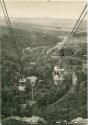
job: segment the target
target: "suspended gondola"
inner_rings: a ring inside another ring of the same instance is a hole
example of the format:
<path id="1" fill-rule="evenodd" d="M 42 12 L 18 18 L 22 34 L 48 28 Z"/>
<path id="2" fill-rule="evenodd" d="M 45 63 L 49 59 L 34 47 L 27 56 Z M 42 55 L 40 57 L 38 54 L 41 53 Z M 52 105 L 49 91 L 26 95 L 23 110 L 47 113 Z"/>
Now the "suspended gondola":
<path id="1" fill-rule="evenodd" d="M 54 84 L 57 85 L 61 85 L 61 84 L 64 79 L 64 68 L 62 66 L 62 61 L 63 61 L 61 57 L 60 57 L 57 63 L 54 67 L 53 76 Z"/>
<path id="2" fill-rule="evenodd" d="M 57 85 L 61 85 L 61 84 L 64 79 L 64 69 L 62 63 L 63 65 L 64 51 L 65 48 L 72 38 L 74 34 L 78 29 L 83 20 L 87 14 L 87 12 L 85 12 L 85 11 L 87 7 L 87 5 L 86 5 L 81 14 L 76 23 L 68 37 L 68 38 L 65 42 L 64 40 L 64 44 L 60 51 L 60 53 L 59 53 L 61 58 L 59 63 L 54 66 L 53 76 L 54 84 Z M 59 66 L 60 63 L 61 66 Z"/>
<path id="3" fill-rule="evenodd" d="M 19 80 L 19 84 L 18 89 L 21 91 L 25 91 L 26 85 L 26 80 L 27 79 L 23 78 Z"/>

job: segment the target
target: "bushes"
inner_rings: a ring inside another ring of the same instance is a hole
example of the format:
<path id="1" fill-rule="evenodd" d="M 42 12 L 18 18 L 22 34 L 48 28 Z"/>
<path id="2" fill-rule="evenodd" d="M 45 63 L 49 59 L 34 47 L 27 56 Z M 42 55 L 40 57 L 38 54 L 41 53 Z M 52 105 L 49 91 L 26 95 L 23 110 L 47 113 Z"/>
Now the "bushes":
<path id="1" fill-rule="evenodd" d="M 10 118 L 8 119 L 2 120 L 2 125 L 30 125 L 30 124 L 22 121 L 18 121 Z"/>
<path id="2" fill-rule="evenodd" d="M 82 44 L 76 46 L 80 48 L 79 49 L 76 58 L 78 60 L 75 60 L 74 55 L 74 49 L 76 49 L 73 45 L 71 49 L 71 47 L 66 49 L 65 52 L 68 56 L 65 56 L 64 62 L 66 65 L 65 70 L 71 71 L 71 68 L 73 64 L 77 64 L 76 70 L 75 72 L 77 76 L 78 80 L 77 86 L 74 94 L 68 92 L 69 89 L 72 84 L 72 79 L 71 74 L 65 76 L 64 79 L 63 83 L 61 87 L 57 86 L 59 87 L 53 85 L 53 78 L 52 74 L 54 65 L 56 62 L 56 60 L 52 59 L 51 56 L 45 60 L 45 58 L 46 50 L 49 49 L 55 43 L 57 43 L 57 39 L 51 38 L 50 34 L 45 36 L 37 37 L 36 38 L 37 41 L 31 39 L 27 41 L 29 42 L 27 43 L 19 43 L 20 41 L 18 40 L 18 44 L 21 45 L 21 49 L 28 47 L 30 45 L 33 47 L 37 45 L 38 47 L 41 41 L 41 45 L 47 45 L 47 46 L 48 47 L 44 47 L 44 49 L 40 48 L 36 50 L 36 49 L 32 52 L 28 54 L 27 52 L 28 57 L 26 59 L 24 55 L 23 56 L 22 55 L 24 68 L 23 73 L 25 77 L 32 75 L 36 75 L 38 77 L 38 81 L 42 79 L 42 82 L 37 82 L 36 85 L 35 90 L 37 94 L 36 95 L 36 100 L 37 102 L 35 107 L 33 104 L 32 110 L 30 107 L 26 107 L 23 111 L 21 108 L 20 104 L 26 103 L 30 98 L 31 87 L 29 84 L 26 88 L 26 91 L 21 93 L 15 88 L 13 87 L 13 83 L 18 83 L 19 81 L 20 76 L 19 72 L 20 68 L 18 64 L 14 64 L 14 58 L 15 52 L 13 56 L 12 50 L 13 52 L 12 48 L 11 50 L 12 60 L 5 58 L 5 60 L 2 59 L 2 72 L 1 76 L 2 84 L 2 93 L 1 97 L 2 101 L 2 114 L 5 117 L 13 115 L 24 116 L 31 116 L 31 115 L 33 111 L 38 115 L 45 117 L 54 122 L 57 119 L 67 119 L 69 120 L 77 116 L 85 116 L 86 118 L 86 93 L 87 79 L 86 75 L 82 71 L 82 55 L 87 53 L 86 52 L 86 44 L 80 45 Z M 6 37 L 2 37 L 2 43 L 5 44 L 7 39 L 7 44 L 11 42 L 8 36 L 4 36 Z M 12 121 L 7 123 L 4 121 L 6 125 L 11 124 L 21 124 L 17 122 L 19 121 Z M 29 63 L 33 61 L 34 63 L 35 61 L 37 66 L 33 66 Z M 59 56 L 59 52 L 57 52 L 59 50 L 55 50 L 53 51 L 58 53 L 57 55 Z M 7 52 L 7 56 L 11 59 L 10 55 Z M 43 34 L 36 32 L 39 33 L 35 35 L 43 35 Z M 2 58 L 5 56 L 3 53 Z M 81 52 L 81 55 L 79 55 L 79 52 Z M 31 45 L 31 41 L 33 44 Z M 9 47 L 7 47 L 8 51 Z M 6 48 L 6 45 L 2 45 L 5 46 Z M 50 46 L 48 46 L 48 45 L 52 45 Z M 43 42 L 42 40 L 43 37 Z M 53 44 L 52 42 L 53 39 Z"/>
<path id="3" fill-rule="evenodd" d="M 65 95 L 63 94 L 67 94 L 66 93 L 69 89 L 70 85 L 71 87 L 72 82 L 71 78 L 71 74 L 67 75 L 69 76 L 65 76 L 65 80 L 63 82 L 61 88 L 58 84 L 58 86 L 51 85 L 53 86 L 49 89 L 51 90 L 47 90 L 49 91 L 43 95 L 42 95 L 38 98 L 37 102 L 39 106 L 40 107 L 44 106 L 42 107 L 47 107 L 47 106 L 52 104 L 59 100 L 59 99 Z"/>
<path id="4" fill-rule="evenodd" d="M 20 116 L 21 114 L 20 110 L 21 112 L 21 104 L 23 104 L 27 102 L 25 101 L 29 98 L 27 94 L 19 92 L 18 90 L 17 92 L 17 88 L 16 88 L 15 87 L 13 92 L 13 89 L 7 88 L 9 89 L 2 89 L 1 92 L 2 93 L 1 96 L 1 101 L 2 99 L 1 104 L 1 108 L 2 106 L 1 110 L 2 116 L 3 114 L 5 118 L 6 117 L 13 115 L 17 115 Z M 30 110 L 27 111 L 25 108 L 24 115 L 28 114 L 26 115 L 30 114 Z M 16 90 L 15 92 L 15 88 Z"/>
<path id="5" fill-rule="evenodd" d="M 86 98 L 86 89 L 84 89 L 84 91 L 77 92 L 73 93 L 68 93 L 64 95 L 66 96 L 63 96 L 63 98 L 52 105 L 47 107 L 47 112 L 46 110 L 47 114 L 48 120 L 52 119 L 52 120 L 56 119 L 60 119 L 64 120 L 65 119 L 69 121 L 70 121 L 75 118 L 77 117 L 81 117 L 86 118 L 87 116 L 87 107 L 86 103 L 87 105 Z"/>

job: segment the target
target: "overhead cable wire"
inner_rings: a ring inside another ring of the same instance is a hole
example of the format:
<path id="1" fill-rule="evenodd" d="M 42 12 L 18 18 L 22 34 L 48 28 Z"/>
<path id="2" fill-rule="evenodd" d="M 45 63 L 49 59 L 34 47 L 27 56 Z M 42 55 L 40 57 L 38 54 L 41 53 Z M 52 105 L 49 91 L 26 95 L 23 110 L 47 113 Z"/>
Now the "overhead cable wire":
<path id="1" fill-rule="evenodd" d="M 79 27 L 82 23 L 88 12 L 86 12 L 82 18 L 80 22 L 73 33 L 72 37 L 71 36 L 67 44 L 69 43 L 73 36 L 75 34 L 76 34 Z"/>
<path id="2" fill-rule="evenodd" d="M 6 6 L 4 0 L 2 0 L 2 3 L 0 0 L 1 5 L 5 18 L 9 31 L 12 37 L 11 37 L 14 44 L 14 49 L 15 47 L 19 60 L 19 62 L 21 66 L 21 75 L 23 70 L 23 65 L 21 59 L 19 51 L 17 44 L 15 40 L 15 38 L 12 28 L 8 14 Z"/>
<path id="3" fill-rule="evenodd" d="M 4 8 L 2 2 L 0 0 L 1 7 L 3 11 L 4 16 L 5 18 L 8 29 L 10 30 L 10 29 L 7 19 Z"/>
<path id="4" fill-rule="evenodd" d="M 7 27 L 9 31 L 10 39 L 11 37 L 12 41 L 14 41 L 12 35 L 10 27 L 8 21 L 4 8 L 2 2 L 0 0 L 1 8 L 2 8 L 5 19 L 7 26 Z M 14 45 L 15 51 L 16 49 Z"/>
<path id="5" fill-rule="evenodd" d="M 88 12 L 86 12 L 80 22 L 75 31 L 76 33 L 77 31 L 77 30 L 82 23 L 84 19 L 88 13 Z"/>
<path id="6" fill-rule="evenodd" d="M 63 47 L 61 48 L 64 49 L 66 45 L 69 41 L 69 40 L 73 33 L 81 18 L 85 11 L 87 7 L 87 3 L 83 10 L 76 23 L 68 37 Z"/>
<path id="7" fill-rule="evenodd" d="M 15 38 L 10 21 L 7 10 L 4 0 L 2 0 L 2 2 L 0 1 L 3 11 L 5 17 L 5 19 L 8 26 L 8 29 L 9 29 L 12 39 L 12 41 L 13 41 L 14 47 L 16 49 L 16 51 L 19 58 L 20 58 L 19 50 L 18 50 L 18 47 L 15 40 Z M 3 3 L 2 2 L 3 2 Z M 3 5 L 2 5 L 3 4 Z"/>

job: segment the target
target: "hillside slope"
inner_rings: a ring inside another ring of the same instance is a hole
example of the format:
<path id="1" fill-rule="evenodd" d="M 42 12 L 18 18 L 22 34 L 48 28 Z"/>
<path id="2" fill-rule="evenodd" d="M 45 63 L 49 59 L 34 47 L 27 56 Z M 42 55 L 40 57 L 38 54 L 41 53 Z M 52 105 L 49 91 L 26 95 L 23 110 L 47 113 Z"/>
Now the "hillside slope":
<path id="1" fill-rule="evenodd" d="M 68 37 L 69 31 L 67 30 L 61 30 L 61 28 L 57 28 L 56 25 L 49 25 L 48 27 L 43 25 L 42 26 L 38 24 L 25 23 L 21 22 L 20 24 L 16 22 L 15 21 L 13 30 L 16 40 L 19 51 L 24 68 L 23 69 L 23 73 L 24 77 L 28 77 L 29 76 L 34 75 L 38 77 L 38 80 L 35 87 L 35 94 L 34 99 L 36 100 L 36 104 L 31 107 L 26 107 L 26 109 L 25 110 L 21 110 L 21 104 L 24 104 L 31 100 L 31 88 L 30 83 L 26 88 L 26 92 L 22 93 L 18 90 L 18 86 L 20 77 L 20 65 L 18 61 L 19 59 L 16 53 L 16 48 L 14 48 L 14 45 L 7 28 L 5 25 L 1 25 L 2 30 L 1 35 L 1 53 L 2 51 L 1 62 L 2 66 L 1 68 L 2 72 L 1 76 L 2 84 L 2 115 L 5 117 L 15 115 L 22 117 L 23 116 L 30 116 L 33 114 L 40 115 L 38 116 L 43 117 L 50 122 L 56 122 L 54 121 L 60 119 L 64 120 L 65 119 L 69 121 L 76 117 L 80 116 L 84 118 L 87 117 L 86 108 L 87 103 L 86 101 L 87 89 L 86 91 L 87 85 L 87 75 L 86 71 L 83 70 L 84 66 L 83 64 L 86 64 L 87 59 L 83 56 L 87 54 L 86 29 L 84 31 L 82 30 L 77 34 L 75 34 L 79 37 L 74 36 L 69 45 L 64 50 L 65 54 L 63 64 L 64 70 L 65 68 L 65 73 L 63 83 L 60 89 L 60 86 L 55 86 L 53 82 L 53 76 L 52 78 L 53 69 L 56 63 L 59 59 L 60 54 L 59 53 L 58 48 L 60 44 L 67 35 Z M 73 68 L 77 77 L 77 83 L 75 87 L 74 92 L 70 91 L 70 90 L 72 86 L 72 72 Z M 48 54 L 47 58 L 45 58 L 46 55 L 49 50 L 54 50 L 49 53 Z M 56 56 L 58 57 L 56 58 L 52 58 Z M 62 29 L 64 29 L 64 27 L 62 27 Z M 35 64 L 37 65 L 32 65 Z"/>

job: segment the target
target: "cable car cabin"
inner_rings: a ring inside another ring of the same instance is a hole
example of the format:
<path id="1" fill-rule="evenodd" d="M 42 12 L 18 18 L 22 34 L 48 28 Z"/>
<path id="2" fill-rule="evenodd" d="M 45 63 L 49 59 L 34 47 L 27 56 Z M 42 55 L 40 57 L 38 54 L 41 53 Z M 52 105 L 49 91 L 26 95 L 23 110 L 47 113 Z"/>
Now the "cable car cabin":
<path id="1" fill-rule="evenodd" d="M 26 88 L 25 82 L 26 84 L 26 79 L 25 78 L 21 79 L 20 79 L 19 83 L 20 81 L 20 86 L 19 84 L 18 88 L 20 91 L 25 91 L 25 86 Z"/>
<path id="2" fill-rule="evenodd" d="M 18 88 L 20 91 L 25 91 L 25 85 L 24 87 L 21 83 Z"/>
<path id="3" fill-rule="evenodd" d="M 26 79 L 30 80 L 31 84 L 32 87 L 36 85 L 35 84 L 37 79 L 37 77 L 33 76 L 31 76 Z"/>
<path id="4" fill-rule="evenodd" d="M 54 68 L 53 77 L 55 86 L 56 85 L 60 85 L 62 83 L 64 74 L 64 69 L 59 67 L 58 66 L 57 64 Z"/>

